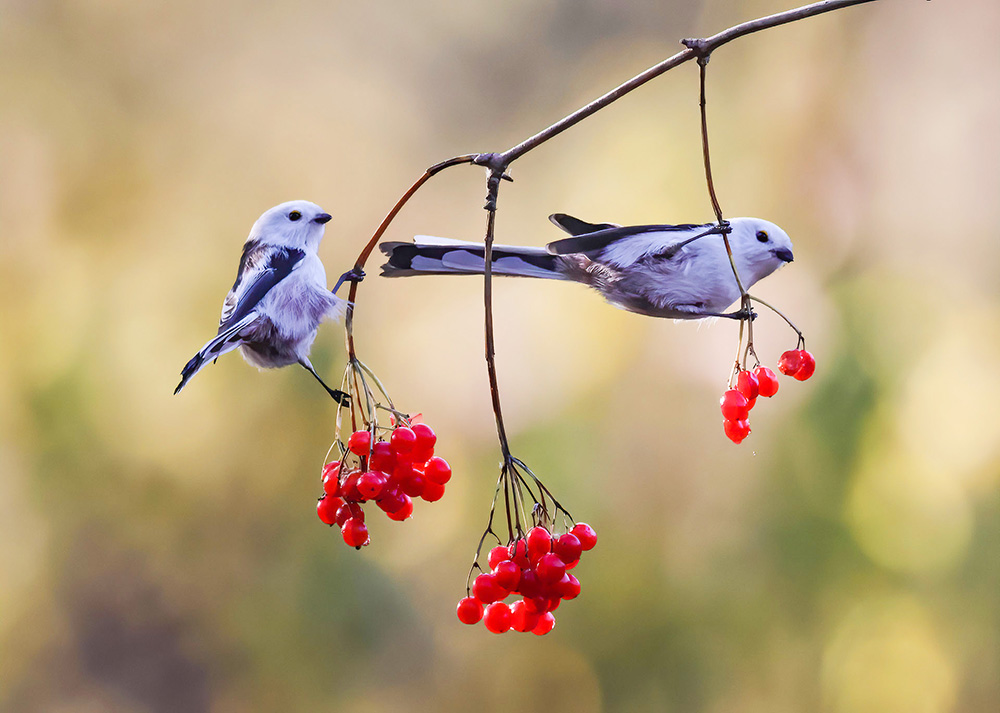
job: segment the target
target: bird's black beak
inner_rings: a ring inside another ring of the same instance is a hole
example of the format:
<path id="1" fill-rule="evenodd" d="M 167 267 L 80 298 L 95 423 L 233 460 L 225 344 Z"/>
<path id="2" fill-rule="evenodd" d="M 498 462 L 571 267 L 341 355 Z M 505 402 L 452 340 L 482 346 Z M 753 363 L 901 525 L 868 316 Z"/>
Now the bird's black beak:
<path id="1" fill-rule="evenodd" d="M 324 224 L 331 220 L 332 216 L 326 213 L 319 213 L 313 220 L 314 223 Z"/>
<path id="2" fill-rule="evenodd" d="M 794 257 L 792 252 L 788 249 L 777 249 L 772 251 L 773 255 L 784 262 L 788 263 L 793 261 Z"/>

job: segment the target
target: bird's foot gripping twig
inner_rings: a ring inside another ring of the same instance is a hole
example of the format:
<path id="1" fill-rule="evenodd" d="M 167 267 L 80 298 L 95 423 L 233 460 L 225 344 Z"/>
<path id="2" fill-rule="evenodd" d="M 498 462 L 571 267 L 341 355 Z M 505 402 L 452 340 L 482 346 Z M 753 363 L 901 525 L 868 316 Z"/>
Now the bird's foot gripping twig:
<path id="1" fill-rule="evenodd" d="M 360 283 L 365 278 L 366 274 L 364 270 L 355 266 L 350 270 L 342 274 L 339 278 L 332 291 L 335 295 L 344 282 Z"/>

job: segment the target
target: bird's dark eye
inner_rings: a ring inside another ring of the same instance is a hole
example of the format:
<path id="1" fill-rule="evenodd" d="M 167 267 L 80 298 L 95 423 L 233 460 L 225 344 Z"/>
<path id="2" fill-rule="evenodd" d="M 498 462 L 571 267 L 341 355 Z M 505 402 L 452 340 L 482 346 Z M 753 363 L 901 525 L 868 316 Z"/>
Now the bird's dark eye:
<path id="1" fill-rule="evenodd" d="M 288 215 L 289 220 L 293 221 L 297 221 L 302 218 L 302 214 L 298 211 L 291 211 Z M 758 236 L 760 235 L 758 232 Z"/>
<path id="2" fill-rule="evenodd" d="M 764 243 L 768 242 L 769 238 L 768 233 L 764 231 L 759 231 L 756 233 L 756 237 L 759 242 Z"/>

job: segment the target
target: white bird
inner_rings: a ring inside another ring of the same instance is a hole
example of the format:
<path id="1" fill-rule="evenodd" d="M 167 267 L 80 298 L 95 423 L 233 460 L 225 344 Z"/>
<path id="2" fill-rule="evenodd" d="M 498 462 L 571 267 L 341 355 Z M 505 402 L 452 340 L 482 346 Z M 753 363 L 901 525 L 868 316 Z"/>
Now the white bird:
<path id="1" fill-rule="evenodd" d="M 593 287 L 615 306 L 638 314 L 678 319 L 699 319 L 707 317 L 746 317 L 742 312 L 722 313 L 741 296 L 718 225 L 644 225 L 624 227 L 611 223 L 594 224 L 563 214 L 553 214 L 549 220 L 573 236 L 550 243 L 544 248 L 493 245 L 492 273 L 496 275 L 557 279 L 579 282 Z M 389 242 L 379 245 L 389 259 L 382 267 L 382 276 L 393 277 L 430 274 L 482 274 L 485 265 L 483 244 L 417 235 L 415 243 Z M 730 221 L 729 239 L 736 268 L 746 289 L 793 259 L 792 244 L 786 232 L 771 222 L 755 218 L 735 218 Z"/>
<path id="2" fill-rule="evenodd" d="M 307 369 L 339 403 L 347 394 L 327 387 L 307 358 L 319 324 L 326 319 L 340 320 L 349 304 L 335 294 L 344 280 L 361 280 L 364 273 L 349 272 L 343 275 L 332 292 L 327 287 L 325 269 L 316 252 L 331 216 L 314 203 L 299 200 L 283 203 L 264 212 L 254 224 L 244 245 L 236 279 L 224 302 L 217 334 L 183 367 L 181 380 L 174 393 L 180 392 L 191 378 L 207 364 L 238 347 L 247 362 L 260 368 L 276 368 L 298 363 Z"/>

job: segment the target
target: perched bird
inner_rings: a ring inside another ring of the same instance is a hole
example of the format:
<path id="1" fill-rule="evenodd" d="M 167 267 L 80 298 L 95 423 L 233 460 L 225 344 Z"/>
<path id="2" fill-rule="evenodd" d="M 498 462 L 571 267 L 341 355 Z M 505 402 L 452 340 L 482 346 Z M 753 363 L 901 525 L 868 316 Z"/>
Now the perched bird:
<path id="1" fill-rule="evenodd" d="M 493 245 L 492 274 L 577 281 L 595 288 L 613 305 L 643 315 L 680 319 L 746 316 L 741 312 L 722 312 L 741 296 L 718 225 L 708 224 L 618 226 L 610 223 L 594 224 L 563 214 L 553 214 L 549 220 L 573 237 L 551 242 L 544 248 Z M 483 244 L 420 236 L 415 243 L 391 242 L 379 244 L 389 260 L 382 266 L 382 276 L 395 277 L 430 274 L 482 274 L 485 265 Z M 733 218 L 729 224 L 729 239 L 739 276 L 746 289 L 793 259 L 792 244 L 786 232 L 771 222 L 754 218 Z"/>
<path id="2" fill-rule="evenodd" d="M 347 395 L 327 386 L 316 372 L 307 357 L 321 321 L 328 319 L 341 319 L 348 303 L 334 294 L 345 279 L 357 281 L 363 278 L 363 273 L 345 272 L 332 292 L 327 288 L 325 270 L 316 252 L 331 216 L 314 203 L 300 200 L 283 203 L 264 212 L 252 227 L 244 246 L 235 282 L 224 301 L 217 334 L 183 367 L 181 380 L 174 393 L 180 392 L 191 378 L 207 364 L 238 347 L 247 362 L 260 368 L 276 368 L 298 363 L 309 371 L 338 403 L 343 403 Z"/>

